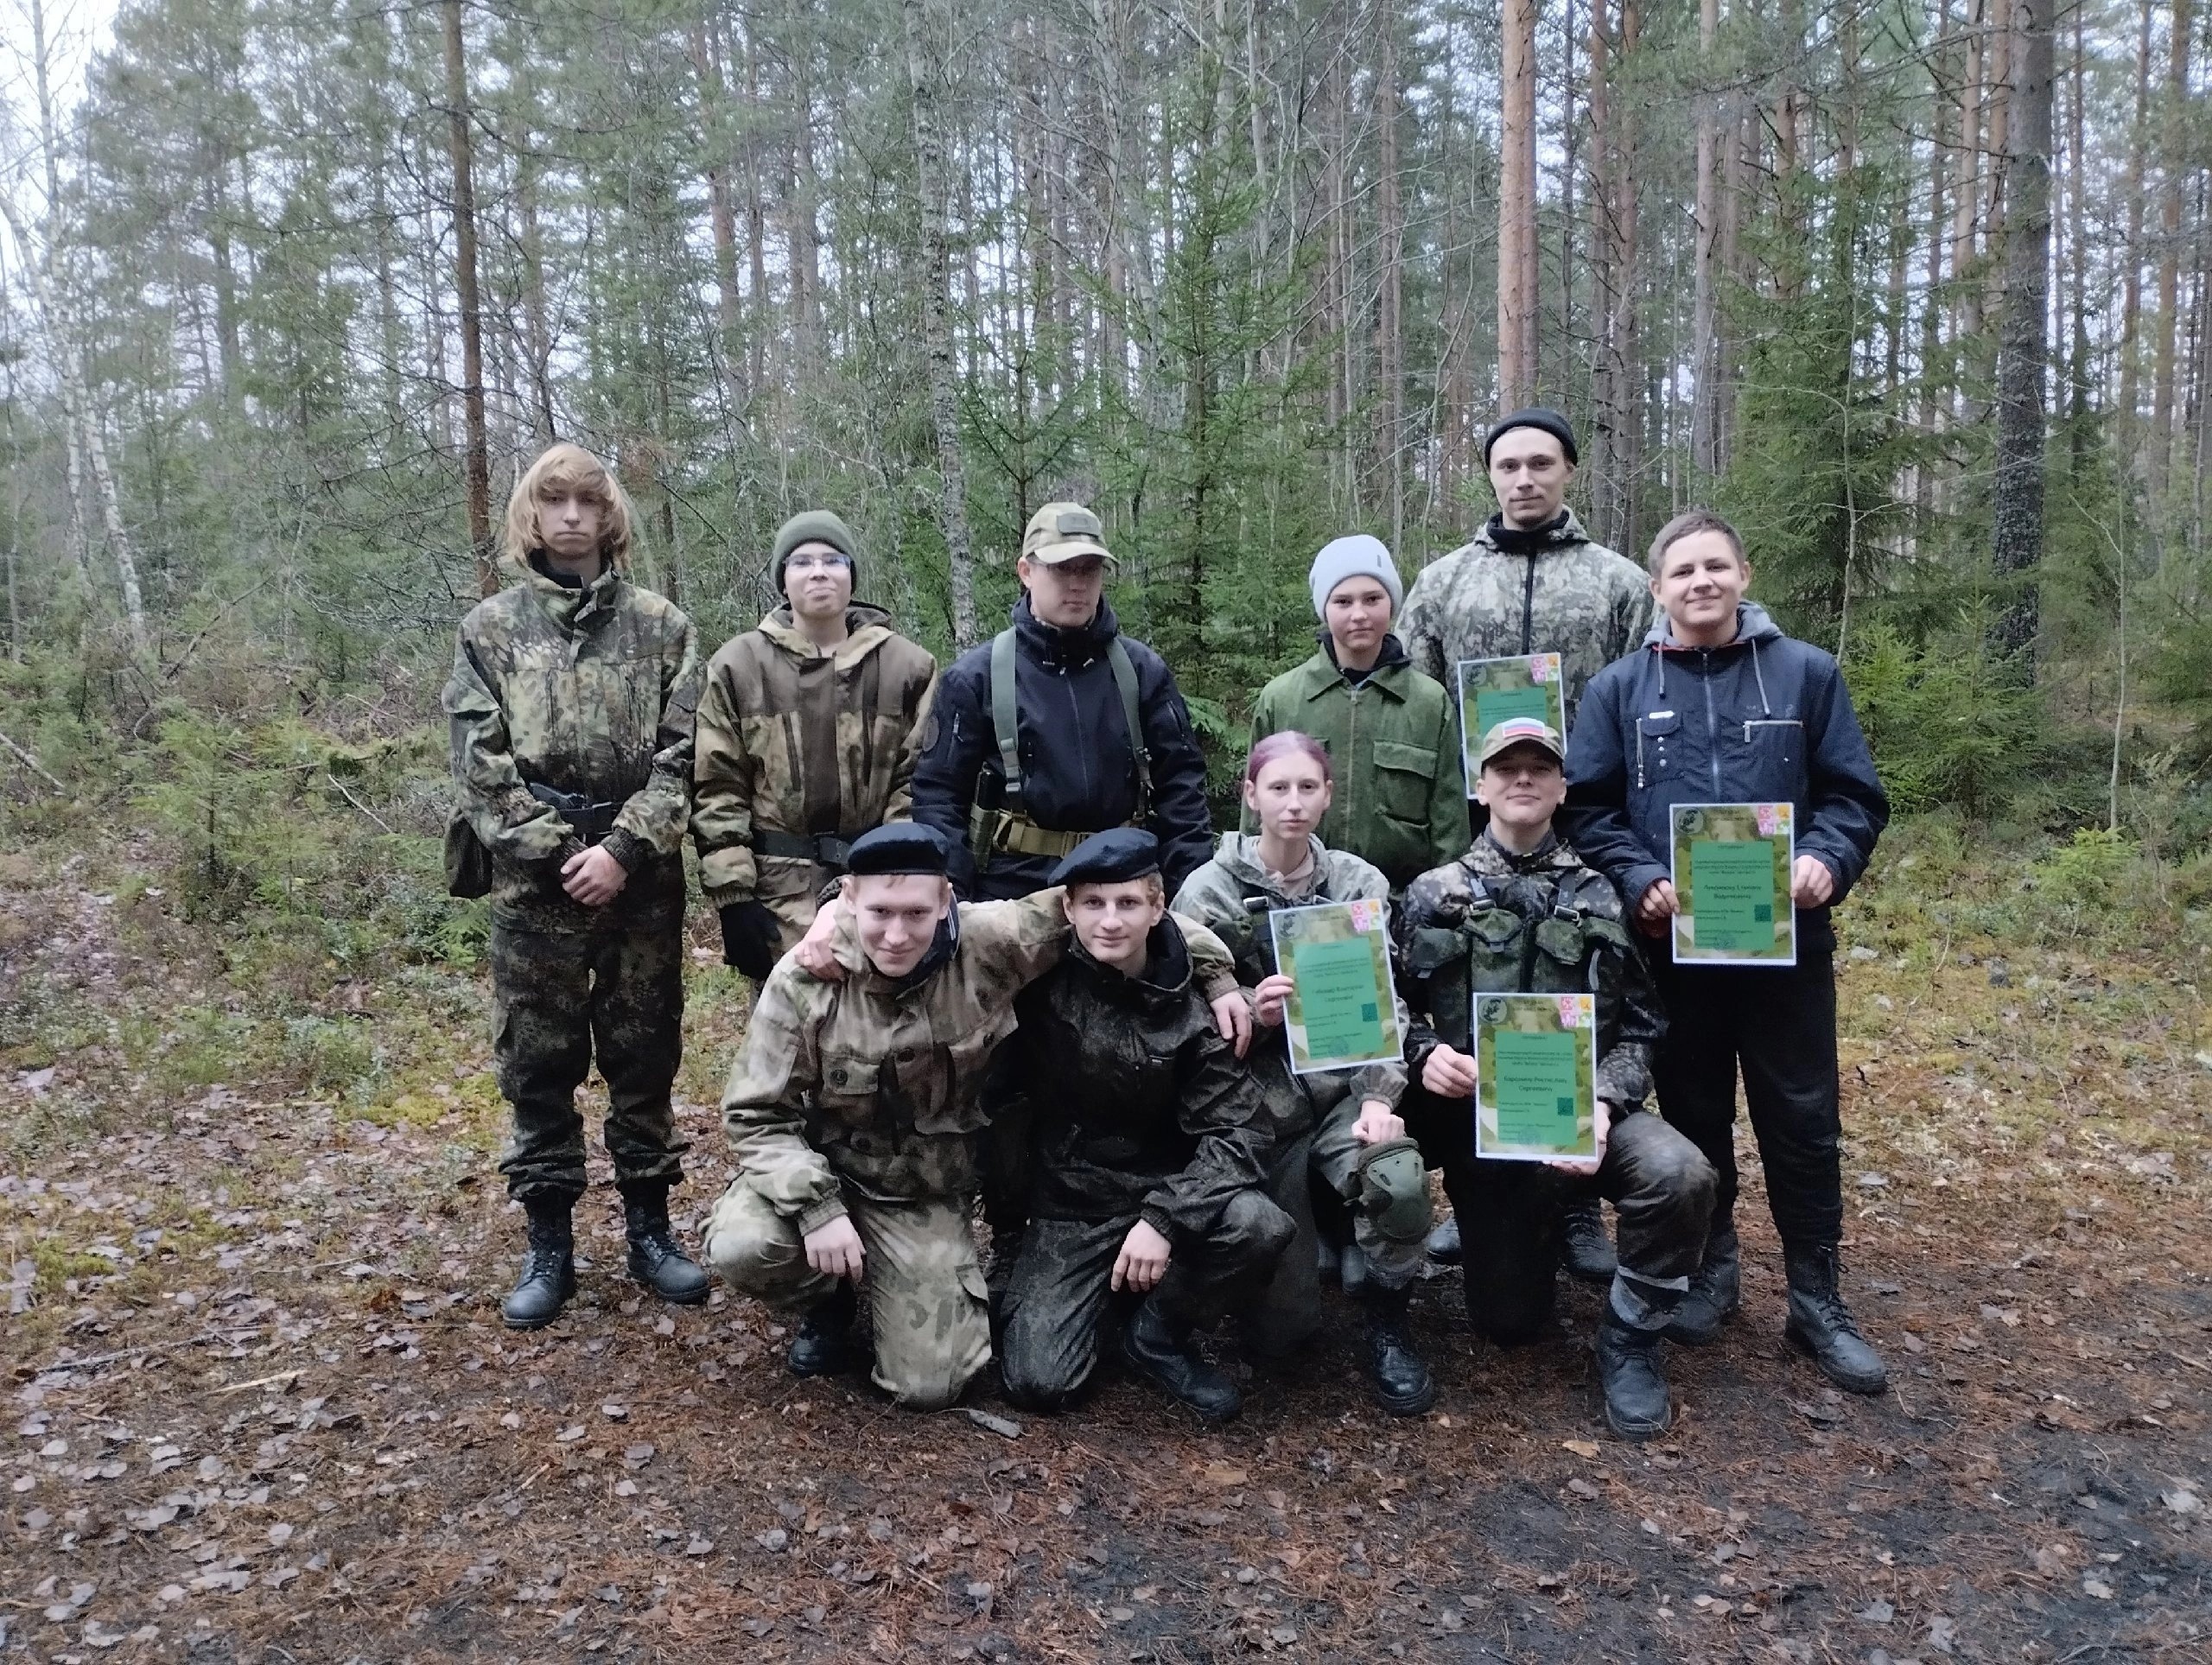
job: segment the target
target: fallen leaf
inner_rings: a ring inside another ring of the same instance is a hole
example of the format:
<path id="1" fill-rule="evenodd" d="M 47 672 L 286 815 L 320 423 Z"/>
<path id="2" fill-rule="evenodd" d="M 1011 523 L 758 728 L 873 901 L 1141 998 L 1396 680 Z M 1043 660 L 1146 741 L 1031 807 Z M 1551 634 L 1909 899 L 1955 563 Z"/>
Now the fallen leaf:
<path id="1" fill-rule="evenodd" d="M 1217 1459 L 1207 1464 L 1203 1477 L 1212 1485 L 1226 1488 L 1244 1484 L 1249 1481 L 1249 1472 L 1245 1468 Z"/>
<path id="2" fill-rule="evenodd" d="M 1593 1459 L 1599 1455 L 1599 1448 L 1594 1442 L 1578 1439 L 1562 1441 L 1563 1449 L 1585 1458 Z"/>

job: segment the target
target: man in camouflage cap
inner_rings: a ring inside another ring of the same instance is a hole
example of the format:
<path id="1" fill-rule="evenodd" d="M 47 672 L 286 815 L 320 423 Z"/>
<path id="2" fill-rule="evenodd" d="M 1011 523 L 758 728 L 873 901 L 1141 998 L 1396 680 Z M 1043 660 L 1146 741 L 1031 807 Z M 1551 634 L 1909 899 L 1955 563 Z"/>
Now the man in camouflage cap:
<path id="1" fill-rule="evenodd" d="M 1637 651 L 1654 616 L 1646 575 L 1636 562 L 1592 540 L 1565 499 L 1580 458 L 1574 432 L 1565 416 L 1542 406 L 1511 411 L 1491 426 L 1484 440 L 1484 461 L 1499 508 L 1468 543 L 1424 569 L 1407 596 L 1397 629 L 1415 668 L 1442 683 L 1458 703 L 1458 663 L 1465 660 L 1558 652 L 1568 733 L 1586 683 L 1606 664 Z M 1610 1280 L 1614 1261 L 1596 1197 L 1573 1202 L 1567 1213 L 1567 1265 L 1578 1276 L 1599 1284 Z M 1432 1252 L 1445 1259 L 1457 1258 L 1459 1227 L 1456 1218 L 1444 1223 L 1432 1238 Z"/>
<path id="2" fill-rule="evenodd" d="M 981 1165 L 976 1137 L 988 1116 L 979 1091 L 985 1063 L 1014 1026 L 1015 995 L 1060 961 L 1069 936 L 1058 889 L 1014 901 L 957 906 L 947 875 L 950 849 L 932 829 L 910 822 L 880 828 L 855 841 L 841 902 L 823 911 L 799 949 L 778 963 L 760 988 L 721 1106 L 739 1173 L 714 1209 L 703 1242 L 709 1263 L 738 1292 L 807 1313 L 789 1354 L 796 1375 L 823 1375 L 843 1369 L 855 1355 L 848 1337 L 864 1281 L 874 1333 L 874 1381 L 903 1406 L 921 1410 L 950 1406 L 991 1357 L 987 1296 L 969 1217 Z M 1217 1020 L 1243 1002 L 1226 949 L 1201 926 L 1187 927 Z M 811 962 L 836 975 L 828 981 L 804 969 Z"/>
<path id="3" fill-rule="evenodd" d="M 791 517 L 776 534 L 772 570 L 785 601 L 723 646 L 708 664 L 698 713 L 691 832 L 699 854 L 702 887 L 720 913 L 726 962 L 756 981 L 805 932 L 827 882 L 842 871 L 850 841 L 875 826 L 907 817 L 913 766 L 937 677 L 933 656 L 893 630 L 883 609 L 854 601 L 858 552 L 851 531 L 836 514 L 818 511 Z"/>
<path id="4" fill-rule="evenodd" d="M 605 1135 L 626 1207 L 629 1274 L 673 1303 L 702 1301 L 709 1282 L 673 1241 L 667 1196 L 682 1174 L 671 1095 L 680 1057 L 684 880 L 680 847 L 688 811 L 698 670 L 694 628 L 677 607 L 626 577 L 633 520 L 626 495 L 604 466 L 576 445 L 557 444 L 541 455 L 517 484 L 505 512 L 503 570 L 509 586 L 467 615 L 444 696 L 460 807 L 448 843 L 475 839 L 490 855 L 495 1063 L 499 1087 L 513 1109 L 512 1135 L 499 1166 L 529 1217 L 529 1252 L 520 1280 L 501 1308 L 511 1328 L 550 1324 L 575 1290 L 570 1211 L 586 1187 L 583 1125 L 574 1100 L 596 1058 L 610 1096 Z"/>

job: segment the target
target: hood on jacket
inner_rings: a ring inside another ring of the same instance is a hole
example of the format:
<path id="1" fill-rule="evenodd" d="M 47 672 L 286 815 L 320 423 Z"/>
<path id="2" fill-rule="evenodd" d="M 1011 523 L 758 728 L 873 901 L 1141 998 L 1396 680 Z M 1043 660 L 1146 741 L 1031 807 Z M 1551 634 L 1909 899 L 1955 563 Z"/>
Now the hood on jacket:
<path id="1" fill-rule="evenodd" d="M 1047 625 L 1035 617 L 1026 591 L 1011 611 L 1011 621 L 1020 641 L 1043 663 L 1077 669 L 1103 656 L 1110 641 L 1118 634 L 1118 621 L 1109 604 L 1102 595 L 1096 613 L 1086 626 L 1069 630 Z"/>
<path id="2" fill-rule="evenodd" d="M 497 567 L 505 583 L 525 589 L 565 630 L 572 630 L 589 616 L 611 609 L 624 575 L 612 562 L 602 560 L 601 572 L 592 580 L 576 584 L 563 583 L 534 559 L 523 561 L 503 556 Z"/>
<path id="3" fill-rule="evenodd" d="M 1345 680 L 1363 683 L 1377 677 L 1385 671 L 1410 664 L 1410 658 L 1399 637 L 1394 632 L 1386 633 L 1373 666 L 1364 672 L 1345 670 L 1338 660 L 1332 637 L 1325 626 L 1315 632 L 1321 651 Z"/>
<path id="4" fill-rule="evenodd" d="M 1180 930 L 1171 916 L 1163 916 L 1147 938 L 1147 958 L 1144 969 L 1134 976 L 1097 962 L 1071 933 L 1065 963 L 1080 975 L 1092 979 L 1104 997 L 1115 1002 L 1150 1009 L 1183 1000 L 1192 987 L 1193 974 L 1188 950 Z"/>
<path id="5" fill-rule="evenodd" d="M 1593 542 L 1572 507 L 1563 507 L 1558 518 L 1546 527 L 1531 530 L 1522 536 L 1539 540 L 1541 550 L 1567 548 Z M 1493 513 L 1472 536 L 1466 549 L 1479 549 L 1496 555 L 1507 554 L 1497 540 L 1497 532 L 1503 524 L 1502 513 Z"/>
<path id="6" fill-rule="evenodd" d="M 1755 602 L 1739 602 L 1737 611 L 1737 633 L 1730 642 L 1708 649 L 1685 647 L 1673 641 L 1670 619 L 1662 611 L 1645 638 L 1644 645 L 1656 652 L 1661 695 L 1665 696 L 1668 655 L 1704 651 L 1724 654 L 1741 646 L 1748 648 L 1763 713 L 1772 714 L 1759 657 L 1759 644 L 1782 642 L 1785 636 L 1764 607 Z"/>
<path id="7" fill-rule="evenodd" d="M 773 644 L 803 659 L 833 658 L 841 666 L 855 663 L 894 633 L 890 614 L 880 607 L 866 603 L 851 603 L 845 611 L 848 639 L 828 654 L 823 654 L 797 625 L 791 606 L 787 602 L 764 615 L 756 628 Z"/>
<path id="8" fill-rule="evenodd" d="M 1221 836 L 1215 859 L 1227 874 L 1241 884 L 1278 895 L 1258 855 L 1261 841 L 1260 835 L 1230 831 Z M 1309 834 L 1308 842 L 1320 888 L 1325 889 L 1329 869 L 1329 852 L 1317 836 Z"/>

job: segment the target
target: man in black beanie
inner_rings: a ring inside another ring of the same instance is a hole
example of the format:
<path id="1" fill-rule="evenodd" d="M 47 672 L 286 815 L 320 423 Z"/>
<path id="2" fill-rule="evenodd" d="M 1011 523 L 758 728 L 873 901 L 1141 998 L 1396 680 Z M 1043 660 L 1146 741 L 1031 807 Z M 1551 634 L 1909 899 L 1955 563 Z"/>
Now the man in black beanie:
<path id="1" fill-rule="evenodd" d="M 1513 410 L 1491 426 L 1484 440 L 1484 459 L 1499 509 L 1468 543 L 1422 570 L 1406 599 L 1397 630 L 1415 669 L 1442 682 L 1458 701 L 1459 661 L 1557 652 L 1568 733 L 1584 687 L 1605 666 L 1638 650 L 1654 615 L 1647 575 L 1637 563 L 1592 540 L 1564 499 L 1580 458 L 1574 431 L 1565 416 L 1547 407 Z M 1566 1213 L 1567 1263 L 1574 1274 L 1596 1283 L 1610 1283 L 1615 1265 L 1594 1193 L 1570 1204 Z M 1432 1237 L 1432 1252 L 1444 1259 L 1458 1258 L 1457 1221 L 1446 1220 Z"/>
<path id="2" fill-rule="evenodd" d="M 937 664 L 929 651 L 894 632 L 884 610 L 854 601 L 858 550 L 852 533 L 838 515 L 817 510 L 791 518 L 776 535 L 772 572 L 785 602 L 720 649 L 708 666 L 695 753 L 691 833 L 700 855 L 702 887 L 720 913 L 727 963 L 760 980 L 811 923 L 823 886 L 844 870 L 850 841 L 880 824 L 908 818 L 913 766 L 937 683 Z"/>

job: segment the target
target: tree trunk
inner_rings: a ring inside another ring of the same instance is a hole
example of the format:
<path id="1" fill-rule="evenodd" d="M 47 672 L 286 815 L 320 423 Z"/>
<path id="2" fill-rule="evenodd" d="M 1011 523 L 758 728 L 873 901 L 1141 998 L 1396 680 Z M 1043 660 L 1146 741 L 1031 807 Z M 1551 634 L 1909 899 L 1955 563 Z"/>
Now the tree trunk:
<path id="1" fill-rule="evenodd" d="M 1717 343 L 1719 223 L 1719 124 L 1716 93 L 1713 85 L 1719 15 L 1719 0 L 1700 0 L 1700 60 L 1696 132 L 1694 292 L 1692 348 L 1694 393 L 1691 454 L 1692 473 L 1700 480 L 1718 477 L 1718 356 Z"/>
<path id="2" fill-rule="evenodd" d="M 729 177 L 735 155 L 728 128 L 728 92 L 720 54 L 704 23 L 694 23 L 689 33 L 689 50 L 698 86 L 702 145 L 717 293 L 717 321 L 724 364 L 734 368 L 740 349 L 741 298 L 737 267 L 735 212 Z"/>
<path id="3" fill-rule="evenodd" d="M 1380 36 L 1376 76 L 1377 168 L 1378 295 L 1376 332 L 1376 376 L 1380 388 L 1378 448 L 1382 482 L 1389 494 L 1391 549 L 1397 550 L 1404 534 L 1404 412 L 1402 260 L 1404 229 L 1402 207 L 1398 137 L 1400 102 L 1395 0 L 1377 0 L 1376 25 Z"/>
<path id="4" fill-rule="evenodd" d="M 2035 575 L 2043 550 L 2046 424 L 2044 403 L 2051 226 L 2050 168 L 2053 137 L 2052 85 L 2054 64 L 2053 0 L 2012 0 L 2011 68 L 2004 192 L 2007 207 L 2004 305 L 1999 344 L 1993 553 L 1999 581 L 2011 588 L 1996 625 L 1994 645 L 2017 665 L 2024 679 L 2031 678 L 2039 620 Z"/>
<path id="5" fill-rule="evenodd" d="M 1501 406 L 1508 410 L 1529 403 L 1535 396 L 1537 302 L 1535 200 L 1535 29 L 1539 0 L 1505 0 L 1503 14 L 1497 297 L 1499 395 Z"/>
<path id="6" fill-rule="evenodd" d="M 1981 320 L 1976 238 L 1977 217 L 1982 200 L 1982 84 L 1986 52 L 1984 28 L 1987 0 L 1974 0 L 1967 30 L 1966 67 L 1961 80 L 1950 259 L 1954 344 L 1980 333 Z"/>
<path id="7" fill-rule="evenodd" d="M 2176 346 L 2181 300 L 2179 281 L 2182 238 L 2182 181 L 2189 171 L 2189 80 L 2193 18 L 2191 0 L 2173 0 L 2166 103 L 2162 124 L 2160 209 L 2161 250 L 2158 279 L 2158 313 L 2154 346 L 2150 460 L 2153 497 L 2163 497 L 2175 443 Z"/>
<path id="8" fill-rule="evenodd" d="M 489 597 L 499 588 L 490 528 L 488 448 L 486 429 L 475 215 L 472 168 L 472 139 L 461 0 L 442 0 L 445 86 L 454 187 L 452 211 L 455 238 L 455 290 L 462 343 L 464 413 L 466 427 L 466 491 L 468 533 L 480 594 Z"/>
<path id="9" fill-rule="evenodd" d="M 2071 334 L 2068 409 L 2069 472 L 2078 479 L 2085 476 L 2088 464 L 2091 352 L 2088 321 L 2088 254 L 2087 242 L 2086 115 L 2085 84 L 2089 68 L 2082 10 L 2076 7 L 2073 22 L 2073 61 L 2069 76 L 2067 174 L 2071 278 L 2069 310 Z"/>
<path id="10" fill-rule="evenodd" d="M 948 550 L 950 589 L 956 650 L 974 645 L 978 635 L 950 327 L 949 293 L 950 270 L 938 110 L 938 84 L 934 53 L 925 51 L 925 0 L 901 0 L 924 246 L 926 290 L 922 307 L 931 410 L 935 429 L 941 483 L 941 524 Z"/>
<path id="11" fill-rule="evenodd" d="M 2157 0 L 2142 0 L 2139 18 L 2133 119 L 2130 135 L 2124 197 L 2126 207 L 2125 244 L 2122 252 L 2122 308 L 2119 350 L 2120 372 L 2117 409 L 2121 426 L 2120 440 L 2132 451 L 2139 416 L 2139 334 L 2145 156 L 2149 124 L 2149 93 L 2152 22 Z"/>

